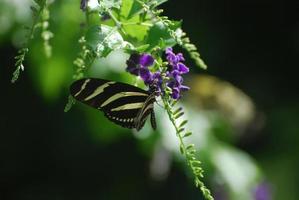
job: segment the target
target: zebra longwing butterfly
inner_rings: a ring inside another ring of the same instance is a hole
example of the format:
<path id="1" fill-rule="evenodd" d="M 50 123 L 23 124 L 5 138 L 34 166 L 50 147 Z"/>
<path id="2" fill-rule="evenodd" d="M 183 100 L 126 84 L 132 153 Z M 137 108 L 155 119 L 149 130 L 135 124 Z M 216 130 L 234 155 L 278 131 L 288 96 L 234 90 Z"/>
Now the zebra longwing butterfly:
<path id="1" fill-rule="evenodd" d="M 83 103 L 100 110 L 104 112 L 105 116 L 111 121 L 119 125 L 124 127 L 133 129 L 134 128 L 138 131 L 143 127 L 148 116 L 151 115 L 151 124 L 154 130 L 156 128 L 156 124 L 154 112 L 155 92 L 156 91 L 150 92 L 128 84 L 101 79 L 95 78 L 86 78 L 75 81 L 70 87 L 70 92 L 73 97 L 77 100 Z"/>

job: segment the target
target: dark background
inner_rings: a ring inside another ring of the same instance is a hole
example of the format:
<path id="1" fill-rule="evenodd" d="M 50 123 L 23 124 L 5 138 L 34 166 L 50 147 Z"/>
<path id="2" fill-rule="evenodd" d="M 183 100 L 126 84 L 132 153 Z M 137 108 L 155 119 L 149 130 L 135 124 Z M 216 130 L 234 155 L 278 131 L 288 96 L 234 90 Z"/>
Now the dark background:
<path id="1" fill-rule="evenodd" d="M 0 84 L 1 92 L 0 105 L 2 105 L 0 117 L 0 200 L 53 199 L 198 199 L 199 195 L 184 173 L 174 164 L 168 179 L 162 183 L 157 183 L 150 180 L 147 174 L 149 159 L 140 152 L 132 135 L 107 145 L 100 145 L 88 134 L 88 130 L 78 109 L 74 108 L 75 114 L 64 114 L 63 110 L 68 90 L 57 101 L 49 103 L 43 100 L 27 72 L 23 73 L 17 84 L 12 85 L 10 81 L 14 63 L 13 58 L 17 51 L 10 42 L 9 32 L 1 42 L 0 52 L 1 58 Z M 184 19 L 183 27 L 193 42 L 198 46 L 202 56 L 209 67 L 207 71 L 192 70 L 196 73 L 207 73 L 228 81 L 239 88 L 252 98 L 258 110 L 264 114 L 266 122 L 259 135 L 255 140 L 240 140 L 235 145 L 247 152 L 258 161 L 266 176 L 276 190 L 276 199 L 299 199 L 299 193 L 295 190 L 299 184 L 298 160 L 299 140 L 299 90 L 298 86 L 299 20 L 299 3 L 295 1 L 239 1 L 191 0 L 189 1 L 170 1 L 162 6 L 170 19 Z"/>

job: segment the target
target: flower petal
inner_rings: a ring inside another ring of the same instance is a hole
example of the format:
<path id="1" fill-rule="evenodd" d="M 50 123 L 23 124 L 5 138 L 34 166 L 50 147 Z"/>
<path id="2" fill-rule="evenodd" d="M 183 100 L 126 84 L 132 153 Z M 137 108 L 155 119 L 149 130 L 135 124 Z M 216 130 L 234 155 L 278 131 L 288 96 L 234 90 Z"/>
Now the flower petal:
<path id="1" fill-rule="evenodd" d="M 132 74 L 138 76 L 139 74 L 139 68 L 138 64 L 139 62 L 140 56 L 141 55 L 135 53 L 131 54 L 129 59 L 128 59 L 126 63 L 127 65 L 126 71 L 127 71 Z"/>
<path id="2" fill-rule="evenodd" d="M 179 99 L 180 97 L 180 92 L 179 88 L 176 87 L 172 89 L 172 98 L 175 99 Z"/>
<path id="3" fill-rule="evenodd" d="M 152 83 L 153 77 L 152 79 L 152 74 L 149 70 L 148 68 L 142 67 L 140 69 L 140 76 L 145 83 L 145 84 L 149 85 Z"/>
<path id="4" fill-rule="evenodd" d="M 180 85 L 180 90 L 182 91 L 186 91 L 190 90 L 190 87 L 184 85 Z"/>
<path id="5" fill-rule="evenodd" d="M 188 73 L 189 72 L 189 68 L 185 65 L 183 63 L 179 63 L 177 64 L 179 72 L 182 74 Z"/>
<path id="6" fill-rule="evenodd" d="M 154 58 L 149 54 L 143 54 L 140 56 L 139 63 L 139 64 L 145 67 L 147 67 L 153 65 L 154 62 Z"/>
<path id="7" fill-rule="evenodd" d="M 185 60 L 182 53 L 179 53 L 175 56 L 177 56 L 178 61 L 185 61 Z"/>

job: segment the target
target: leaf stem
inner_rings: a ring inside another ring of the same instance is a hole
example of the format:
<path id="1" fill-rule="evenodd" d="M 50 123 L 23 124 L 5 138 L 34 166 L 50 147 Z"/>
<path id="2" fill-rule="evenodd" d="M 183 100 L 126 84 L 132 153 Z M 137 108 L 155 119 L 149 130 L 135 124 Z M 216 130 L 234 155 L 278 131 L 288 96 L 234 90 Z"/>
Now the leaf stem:
<path id="1" fill-rule="evenodd" d="M 114 15 L 110 9 L 108 9 L 106 10 L 111 18 L 114 22 L 116 26 L 123 34 L 127 35 L 127 34 L 124 29 L 123 30 L 122 24 Z"/>

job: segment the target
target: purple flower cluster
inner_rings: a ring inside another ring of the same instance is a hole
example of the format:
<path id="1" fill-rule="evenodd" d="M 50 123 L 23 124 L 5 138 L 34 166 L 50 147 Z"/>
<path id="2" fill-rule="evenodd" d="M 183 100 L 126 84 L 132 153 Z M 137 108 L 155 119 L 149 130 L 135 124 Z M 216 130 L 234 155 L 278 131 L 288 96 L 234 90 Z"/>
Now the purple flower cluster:
<path id="1" fill-rule="evenodd" d="M 155 87 L 156 91 L 159 96 L 162 90 L 162 77 L 160 72 L 159 71 L 155 72 L 154 73 L 149 70 L 149 67 L 153 65 L 154 61 L 154 58 L 149 54 L 139 54 L 133 53 L 135 54 L 131 54 L 130 58 L 126 61 L 127 65 L 126 71 L 127 71 L 132 74 L 141 77 L 145 84 L 150 86 L 151 87 Z"/>
<path id="2" fill-rule="evenodd" d="M 163 81 L 160 71 L 152 72 L 148 68 L 154 64 L 154 58 L 149 54 L 139 54 L 133 53 L 127 61 L 127 66 L 126 70 L 133 75 L 140 76 L 144 83 L 152 88 L 154 87 L 158 95 L 160 95 L 162 91 L 162 85 Z M 172 99 L 179 99 L 181 96 L 181 91 L 185 91 L 189 89 L 189 87 L 182 85 L 183 81 L 182 74 L 188 73 L 189 69 L 181 62 L 184 61 L 183 55 L 181 53 L 177 54 L 173 54 L 172 48 L 168 48 L 166 51 L 166 58 L 168 62 L 168 68 L 166 72 L 166 76 L 170 78 L 169 79 L 166 84 L 172 91 Z"/>
<path id="3" fill-rule="evenodd" d="M 182 63 L 185 60 L 182 54 L 182 53 L 175 54 L 172 49 L 173 48 L 167 48 L 166 51 L 166 58 L 168 62 L 169 65 L 168 66 L 167 76 L 170 77 L 170 81 L 166 85 L 172 89 L 172 98 L 175 99 L 179 99 L 181 96 L 181 91 L 186 91 L 190 89 L 190 88 L 184 85 L 182 85 L 183 81 L 182 74 L 185 74 L 189 72 L 189 68 Z"/>

